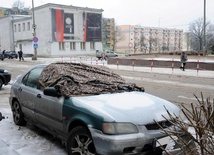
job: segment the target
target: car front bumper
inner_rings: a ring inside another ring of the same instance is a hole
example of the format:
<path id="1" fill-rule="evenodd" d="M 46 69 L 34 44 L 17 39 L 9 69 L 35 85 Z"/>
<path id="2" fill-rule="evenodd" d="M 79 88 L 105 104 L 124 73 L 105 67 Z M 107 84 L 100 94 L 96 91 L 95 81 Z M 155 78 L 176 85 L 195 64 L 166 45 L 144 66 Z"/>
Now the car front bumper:
<path id="1" fill-rule="evenodd" d="M 6 85 L 10 82 L 11 78 L 11 74 L 9 73 L 5 73 L 3 74 L 4 80 L 4 85 Z"/>
<path id="2" fill-rule="evenodd" d="M 145 151 L 149 151 L 156 148 L 155 143 L 156 145 L 156 138 L 160 138 L 166 136 L 159 130 L 153 130 L 149 131 L 144 127 L 143 126 L 140 132 L 135 134 L 117 135 L 109 135 L 103 134 L 100 130 L 92 129 L 94 128 L 89 128 L 93 139 L 97 154 L 108 155 L 132 155 L 141 153 Z"/>

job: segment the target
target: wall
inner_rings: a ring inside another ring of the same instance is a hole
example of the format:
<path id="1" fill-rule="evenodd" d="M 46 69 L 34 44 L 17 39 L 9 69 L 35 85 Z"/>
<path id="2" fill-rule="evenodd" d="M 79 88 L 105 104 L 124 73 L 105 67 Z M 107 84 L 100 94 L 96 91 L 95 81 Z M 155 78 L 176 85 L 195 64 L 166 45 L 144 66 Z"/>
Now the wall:
<path id="1" fill-rule="evenodd" d="M 10 17 L 4 17 L 0 18 L 0 45 L 1 43 L 0 51 L 7 50 L 12 50 L 13 46 L 12 45 L 12 35 L 10 31 L 10 25 L 11 27 L 10 23 L 11 19 Z"/>

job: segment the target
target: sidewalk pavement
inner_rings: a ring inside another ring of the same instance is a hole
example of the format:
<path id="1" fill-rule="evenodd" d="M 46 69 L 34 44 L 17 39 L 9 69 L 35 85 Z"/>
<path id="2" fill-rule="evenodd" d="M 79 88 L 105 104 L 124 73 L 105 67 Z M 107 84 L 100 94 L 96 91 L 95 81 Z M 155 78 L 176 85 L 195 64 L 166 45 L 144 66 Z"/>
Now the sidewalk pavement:
<path id="1" fill-rule="evenodd" d="M 180 69 L 176 68 L 172 69 L 173 68 L 162 68 L 152 67 L 154 68 L 150 67 L 141 67 L 125 66 L 109 65 L 106 66 L 112 69 L 124 70 L 131 71 L 135 71 L 144 72 L 153 73 L 164 74 L 168 74 L 184 76 L 192 76 L 199 77 L 214 78 L 214 71 L 200 70 L 195 70 L 187 69 L 184 71 L 183 71 L 179 68 Z"/>

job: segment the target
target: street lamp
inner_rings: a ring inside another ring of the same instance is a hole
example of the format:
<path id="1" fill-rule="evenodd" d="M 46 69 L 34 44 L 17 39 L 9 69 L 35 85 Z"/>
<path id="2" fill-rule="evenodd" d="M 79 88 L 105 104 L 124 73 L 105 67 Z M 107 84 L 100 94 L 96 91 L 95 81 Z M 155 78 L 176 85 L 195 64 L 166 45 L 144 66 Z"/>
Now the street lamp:
<path id="1" fill-rule="evenodd" d="M 34 0 L 32 0 L 32 8 L 33 22 L 32 28 L 33 30 L 33 38 L 37 37 L 36 36 L 36 29 L 35 20 L 34 7 Z M 34 57 L 33 55 L 32 60 L 37 60 L 37 48 L 38 47 L 34 46 Z"/>
<path id="2" fill-rule="evenodd" d="M 204 29 L 203 30 L 203 54 L 205 57 L 206 53 L 206 0 L 204 0 L 204 21 L 203 25 Z"/>

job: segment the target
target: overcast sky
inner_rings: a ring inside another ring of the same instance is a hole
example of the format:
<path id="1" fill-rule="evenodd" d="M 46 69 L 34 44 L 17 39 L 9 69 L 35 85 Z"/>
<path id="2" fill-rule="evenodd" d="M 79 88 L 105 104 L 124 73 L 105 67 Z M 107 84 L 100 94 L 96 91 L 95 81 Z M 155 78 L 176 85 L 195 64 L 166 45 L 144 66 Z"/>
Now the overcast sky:
<path id="1" fill-rule="evenodd" d="M 108 18 L 114 18 L 117 25 L 136 25 L 156 27 L 173 28 L 184 29 L 184 32 L 188 30 L 189 23 L 199 18 L 203 17 L 204 4 L 204 0 L 58 0 L 52 1 L 54 0 L 34 0 L 34 7 L 44 4 L 48 3 L 52 3 L 85 7 L 96 8 L 100 9 L 101 8 L 104 10 L 103 17 Z M 214 0 L 206 0 L 206 16 L 209 21 L 214 24 Z M 0 0 L 0 7 L 11 7 L 15 0 Z M 19 0 L 25 2 L 25 7 L 31 7 L 32 0 Z"/>

